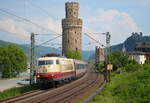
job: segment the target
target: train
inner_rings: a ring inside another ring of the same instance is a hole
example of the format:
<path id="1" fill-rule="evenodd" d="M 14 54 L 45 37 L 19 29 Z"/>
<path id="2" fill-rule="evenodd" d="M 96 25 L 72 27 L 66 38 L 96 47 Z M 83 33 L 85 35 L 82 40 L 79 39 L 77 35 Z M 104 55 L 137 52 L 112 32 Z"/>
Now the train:
<path id="1" fill-rule="evenodd" d="M 84 61 L 74 59 L 70 59 L 63 57 L 41 57 L 37 59 L 37 64 L 36 79 L 37 83 L 41 86 L 45 88 L 50 87 L 48 86 L 53 86 L 53 87 L 57 86 L 57 84 L 66 82 L 67 81 L 71 81 L 73 80 L 81 77 L 87 72 L 88 68 L 88 63 Z"/>

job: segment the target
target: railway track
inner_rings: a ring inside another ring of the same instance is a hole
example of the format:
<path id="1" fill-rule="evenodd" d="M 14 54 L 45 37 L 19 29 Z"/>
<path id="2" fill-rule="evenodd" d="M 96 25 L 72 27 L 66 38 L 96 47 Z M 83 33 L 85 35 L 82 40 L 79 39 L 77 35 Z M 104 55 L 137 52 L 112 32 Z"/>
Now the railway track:
<path id="1" fill-rule="evenodd" d="M 30 97 L 33 96 L 41 94 L 47 92 L 46 90 L 35 90 L 25 93 L 22 94 L 17 96 L 8 98 L 9 99 L 0 100 L 0 103 L 14 103 L 14 102 L 22 100 Z"/>
<path id="2" fill-rule="evenodd" d="M 49 102 L 50 101 L 52 103 L 67 103 L 65 102 L 69 103 L 67 102 L 72 103 L 72 99 L 76 96 L 81 94 L 93 86 L 98 82 L 99 82 L 99 75 L 95 75 L 93 77 L 89 77 L 93 79 L 90 79 L 86 82 L 84 84 L 80 85 L 77 87 L 73 89 L 63 93 L 63 95 L 58 95 L 57 98 L 56 98 L 53 100 L 46 101 Z"/>
<path id="3" fill-rule="evenodd" d="M 100 75 L 97 73 L 92 69 L 90 69 L 83 77 L 77 80 L 65 85 L 60 87 L 47 90 L 39 90 L 29 93 L 25 94 L 21 96 L 16 97 L 1 101 L 1 103 L 69 103 L 67 102 L 71 103 L 72 98 L 73 98 L 89 88 L 90 88 L 96 84 L 100 81 Z"/>

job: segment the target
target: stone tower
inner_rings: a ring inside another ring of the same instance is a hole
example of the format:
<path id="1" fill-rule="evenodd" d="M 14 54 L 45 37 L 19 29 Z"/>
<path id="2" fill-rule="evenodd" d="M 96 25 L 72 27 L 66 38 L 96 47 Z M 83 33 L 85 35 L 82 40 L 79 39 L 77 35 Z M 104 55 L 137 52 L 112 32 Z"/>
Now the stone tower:
<path id="1" fill-rule="evenodd" d="M 62 55 L 67 55 L 65 54 L 69 51 L 74 51 L 78 52 L 77 51 L 81 53 L 81 46 L 82 30 L 82 19 L 80 19 L 78 18 L 79 14 L 79 3 L 75 2 L 67 2 L 65 5 L 65 10 L 66 12 L 65 19 L 62 20 L 62 36 L 63 34 L 62 39 Z"/>
<path id="2" fill-rule="evenodd" d="M 105 52 L 104 48 L 99 48 L 101 47 L 96 46 L 96 47 L 95 51 L 96 49 L 95 54 L 95 61 L 96 69 L 98 66 L 98 64 L 105 61 Z"/>

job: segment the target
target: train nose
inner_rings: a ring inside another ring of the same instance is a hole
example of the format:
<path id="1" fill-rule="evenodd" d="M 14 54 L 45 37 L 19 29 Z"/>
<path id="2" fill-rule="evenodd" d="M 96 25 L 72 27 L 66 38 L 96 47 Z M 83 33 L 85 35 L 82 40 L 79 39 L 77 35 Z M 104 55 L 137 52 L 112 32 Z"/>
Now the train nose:
<path id="1" fill-rule="evenodd" d="M 51 77 L 54 77 L 56 75 L 52 74 L 51 73 Z"/>
<path id="2" fill-rule="evenodd" d="M 37 78 L 41 77 L 39 76 L 41 75 L 37 75 Z"/>
<path id="3" fill-rule="evenodd" d="M 37 74 L 37 79 L 49 79 L 55 76 L 56 75 L 51 74 L 41 73 L 42 74 Z"/>

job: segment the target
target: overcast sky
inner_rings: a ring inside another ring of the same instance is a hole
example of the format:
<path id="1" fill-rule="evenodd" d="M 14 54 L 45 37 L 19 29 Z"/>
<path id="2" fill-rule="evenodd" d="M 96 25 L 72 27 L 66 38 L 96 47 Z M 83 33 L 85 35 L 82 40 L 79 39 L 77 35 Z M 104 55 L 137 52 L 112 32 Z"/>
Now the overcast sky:
<path id="1" fill-rule="evenodd" d="M 150 19 L 149 21 L 150 15 L 150 0 L 73 0 L 80 3 L 80 16 L 83 20 L 84 25 L 83 26 L 83 33 L 97 33 L 110 32 L 111 36 L 111 44 L 116 44 L 124 42 L 125 39 L 131 35 L 131 32 L 138 32 L 142 31 L 145 35 L 150 35 Z M 12 42 L 20 43 L 21 44 L 26 43 L 30 43 L 30 33 L 32 32 L 42 34 L 52 34 L 56 32 L 61 34 L 62 29 L 61 28 L 61 19 L 65 17 L 65 2 L 72 1 L 70 0 L 0 0 L 0 9 L 6 10 L 11 13 L 29 20 L 39 25 L 40 26 L 36 26 L 32 24 L 15 17 L 4 12 L 0 11 L 0 39 Z M 89 50 L 94 49 L 94 46 L 98 45 L 91 40 L 87 37 L 82 34 L 83 40 L 82 45 L 83 43 L 83 49 L 85 50 Z M 39 44 L 56 36 L 58 35 L 52 35 L 48 36 L 39 35 L 41 36 L 36 36 L 36 43 Z M 91 36 L 97 40 L 98 40 L 103 44 L 105 44 L 105 37 L 100 34 L 90 34 Z M 61 47 L 61 38 L 58 39 L 48 44 L 47 45 L 55 47 Z M 88 45 L 91 44 L 93 45 Z"/>

